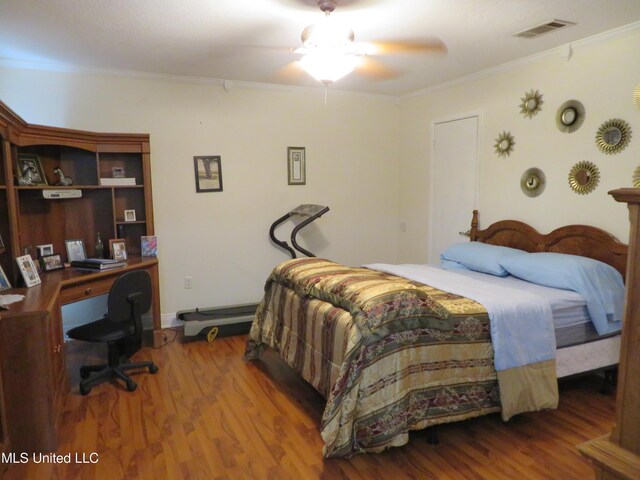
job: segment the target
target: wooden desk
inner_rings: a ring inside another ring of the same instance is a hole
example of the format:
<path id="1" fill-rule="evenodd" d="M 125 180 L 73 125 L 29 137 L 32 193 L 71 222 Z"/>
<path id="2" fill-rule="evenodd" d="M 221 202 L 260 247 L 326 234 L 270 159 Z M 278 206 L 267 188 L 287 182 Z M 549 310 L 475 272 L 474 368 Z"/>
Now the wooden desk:
<path id="1" fill-rule="evenodd" d="M 159 290 L 158 263 L 157 258 L 129 258 L 127 266 L 102 272 L 90 272 L 67 269 L 41 274 L 42 284 L 33 287 L 4 290 L 1 294 L 21 294 L 25 296 L 24 300 L 10 305 L 9 310 L 0 312 L 0 364 L 4 401 L 1 410 L 6 416 L 8 436 L 12 452 L 53 452 L 57 447 L 57 422 L 69 388 L 66 368 L 61 309 L 63 305 L 108 293 L 116 278 L 127 271 L 146 269 L 151 275 L 152 288 L 153 344 L 158 347 L 162 342 Z"/>

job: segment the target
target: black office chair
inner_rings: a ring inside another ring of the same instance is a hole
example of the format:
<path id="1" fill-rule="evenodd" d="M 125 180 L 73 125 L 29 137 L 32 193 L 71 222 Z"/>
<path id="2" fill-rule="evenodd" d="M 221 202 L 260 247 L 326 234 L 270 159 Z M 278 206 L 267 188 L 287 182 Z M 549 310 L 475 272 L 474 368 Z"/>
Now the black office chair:
<path id="1" fill-rule="evenodd" d="M 130 370 L 148 368 L 150 373 L 155 374 L 159 368 L 151 361 L 128 363 L 130 357 L 140 349 L 142 344 L 142 314 L 150 309 L 151 303 L 151 282 L 150 275 L 145 271 L 132 271 L 121 275 L 113 284 L 109 292 L 107 312 L 102 319 L 68 330 L 67 335 L 71 338 L 85 341 L 107 343 L 108 349 L 108 364 L 83 366 L 79 369 L 81 377 L 80 390 L 81 395 L 87 395 L 95 384 L 110 380 L 115 376 L 126 382 L 127 391 L 134 391 L 138 385 L 124 372 Z M 98 372 L 92 376 L 91 372 Z"/>

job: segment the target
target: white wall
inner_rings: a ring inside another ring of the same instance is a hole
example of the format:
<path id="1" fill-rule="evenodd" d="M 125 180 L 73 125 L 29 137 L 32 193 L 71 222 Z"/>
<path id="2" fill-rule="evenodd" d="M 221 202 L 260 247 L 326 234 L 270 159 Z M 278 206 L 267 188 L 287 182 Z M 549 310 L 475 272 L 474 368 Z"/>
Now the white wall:
<path id="1" fill-rule="evenodd" d="M 399 238 L 400 262 L 427 262 L 429 170 L 431 160 L 432 124 L 438 120 L 469 112 L 480 112 L 479 150 L 481 166 L 480 173 L 479 207 L 481 228 L 501 219 L 517 219 L 530 223 L 540 231 L 547 232 L 559 226 L 573 223 L 594 225 L 609 231 L 628 242 L 628 219 L 626 205 L 617 203 L 606 193 L 611 189 L 631 186 L 634 169 L 640 165 L 640 111 L 633 105 L 633 90 L 640 82 L 640 28 L 574 45 L 573 57 L 568 61 L 557 53 L 530 59 L 404 99 L 401 103 L 400 220 L 407 227 Z M 630 125 L 632 132 L 631 142 L 623 152 L 607 156 L 597 148 L 595 142 L 596 131 L 602 123 L 613 118 L 623 119 Z M 591 161 L 599 167 L 601 178 L 596 190 L 588 195 L 577 195 L 568 187 L 568 174 L 573 164 L 584 160 Z M 585 122 L 579 130 L 570 134 L 561 133 L 556 127 L 555 118 L 558 107 L 568 99 L 577 99 L 586 106 Z M 519 186 L 521 174 L 530 167 L 542 168 L 547 178 L 547 188 L 538 198 L 525 197 Z M 542 111 L 529 120 L 520 114 L 521 97 L 532 89 L 538 89 L 543 95 Z M 500 158 L 494 151 L 495 138 L 503 131 L 510 131 L 515 138 L 515 147 L 510 156 Z M 456 189 L 456 178 L 450 178 L 451 188 Z"/>
<path id="2" fill-rule="evenodd" d="M 328 103 L 325 108 L 322 90 L 310 91 L 251 89 L 235 88 L 226 93 L 221 85 L 160 79 L 30 70 L 0 67 L 0 98 L 28 122 L 86 130 L 150 133 L 155 222 L 160 251 L 161 301 L 164 316 L 183 309 L 259 301 L 267 274 L 288 255 L 271 245 L 267 232 L 272 222 L 300 203 L 317 203 L 330 206 L 330 212 L 300 232 L 301 244 L 320 256 L 355 265 L 375 261 L 396 261 L 398 204 L 397 157 L 399 149 L 399 108 L 394 98 L 335 93 L 329 90 Z M 223 193 L 195 193 L 193 155 L 222 155 Z M 287 186 L 287 146 L 306 146 L 307 186 Z M 184 290 L 184 276 L 193 276 L 193 289 Z M 292 224 L 281 226 L 281 237 L 288 239 Z"/>

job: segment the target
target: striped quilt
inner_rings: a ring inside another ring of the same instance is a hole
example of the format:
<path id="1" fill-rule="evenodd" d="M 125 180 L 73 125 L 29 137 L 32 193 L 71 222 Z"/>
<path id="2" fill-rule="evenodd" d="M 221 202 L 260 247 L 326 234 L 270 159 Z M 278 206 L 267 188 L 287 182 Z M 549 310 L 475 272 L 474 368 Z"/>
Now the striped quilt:
<path id="1" fill-rule="evenodd" d="M 275 268 L 266 283 L 264 297 L 252 326 L 246 349 L 247 359 L 257 358 L 264 347 L 270 347 L 327 399 L 321 426 L 321 434 L 325 443 L 325 457 L 343 457 L 362 452 L 377 452 L 407 443 L 409 431 L 500 411 L 499 391 L 494 367 L 488 315 L 484 307 L 474 301 L 396 276 L 364 268 L 353 268 L 316 258 L 288 260 Z"/>

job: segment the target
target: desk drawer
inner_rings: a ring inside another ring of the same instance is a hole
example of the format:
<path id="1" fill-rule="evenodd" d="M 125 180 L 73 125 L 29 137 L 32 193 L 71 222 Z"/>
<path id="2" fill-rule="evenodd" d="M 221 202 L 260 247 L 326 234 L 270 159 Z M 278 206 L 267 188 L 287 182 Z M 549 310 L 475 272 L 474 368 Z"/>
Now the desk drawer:
<path id="1" fill-rule="evenodd" d="M 113 277 L 106 278 L 68 287 L 63 288 L 60 296 L 62 305 L 103 294 L 108 293 L 113 283 L 117 277 L 113 275 Z"/>

